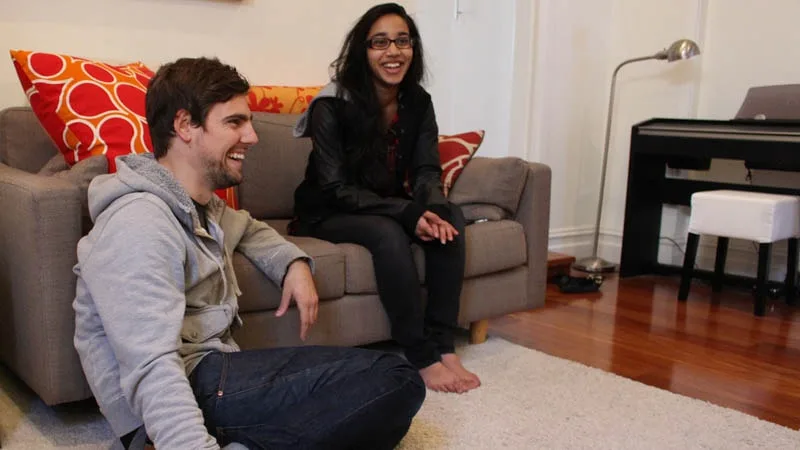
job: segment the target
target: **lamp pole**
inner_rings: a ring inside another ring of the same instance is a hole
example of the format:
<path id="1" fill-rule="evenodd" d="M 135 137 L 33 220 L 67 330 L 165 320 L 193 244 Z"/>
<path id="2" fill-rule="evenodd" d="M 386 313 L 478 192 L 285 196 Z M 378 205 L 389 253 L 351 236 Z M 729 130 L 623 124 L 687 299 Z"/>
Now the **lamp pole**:
<path id="1" fill-rule="evenodd" d="M 603 155 L 601 169 L 601 176 L 596 218 L 593 236 L 592 256 L 577 260 L 572 266 L 577 270 L 592 273 L 610 272 L 615 270 L 615 264 L 598 257 L 599 237 L 599 231 L 601 222 L 603 205 L 608 156 L 609 150 L 617 74 L 622 67 L 631 63 L 650 60 L 666 60 L 670 62 L 690 58 L 700 53 L 699 47 L 692 41 L 684 39 L 675 42 L 667 48 L 652 55 L 628 59 L 619 64 L 613 72 L 612 76 L 604 141 Z"/>

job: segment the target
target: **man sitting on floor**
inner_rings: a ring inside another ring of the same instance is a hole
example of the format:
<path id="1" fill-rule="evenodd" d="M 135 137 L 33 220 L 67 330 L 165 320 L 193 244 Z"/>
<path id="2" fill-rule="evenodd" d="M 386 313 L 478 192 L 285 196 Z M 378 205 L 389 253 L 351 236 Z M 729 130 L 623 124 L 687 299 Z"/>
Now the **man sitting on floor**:
<path id="1" fill-rule="evenodd" d="M 234 68 L 211 58 L 181 59 L 161 67 L 151 81 L 146 96 L 146 112 L 155 153 L 117 158 L 117 173 L 96 178 L 89 189 L 90 210 L 95 226 L 78 244 L 75 345 L 90 386 L 111 427 L 126 443 L 142 424 L 158 449 L 215 449 L 235 442 L 251 448 L 393 448 L 407 431 L 424 398 L 425 386 L 416 369 L 396 355 L 362 349 L 329 347 L 304 347 L 240 351 L 230 332 L 240 324 L 236 297 L 240 294 L 232 264 L 234 250 L 245 255 L 284 291 L 277 315 L 285 314 L 293 298 L 300 313 L 302 339 L 316 319 L 319 302 L 311 274 L 312 259 L 267 225 L 252 218 L 247 212 L 230 209 L 213 191 L 236 185 L 242 181 L 242 165 L 250 147 L 258 141 L 246 97 L 250 85 Z"/>

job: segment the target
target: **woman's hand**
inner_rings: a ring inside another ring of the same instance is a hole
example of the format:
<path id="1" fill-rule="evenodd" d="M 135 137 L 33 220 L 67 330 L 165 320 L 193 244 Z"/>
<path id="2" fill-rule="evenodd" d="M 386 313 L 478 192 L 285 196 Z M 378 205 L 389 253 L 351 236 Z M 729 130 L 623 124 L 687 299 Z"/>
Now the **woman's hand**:
<path id="1" fill-rule="evenodd" d="M 419 218 L 416 226 L 415 231 L 416 236 L 420 239 L 427 242 L 434 240 L 434 230 L 433 226 L 429 223 L 424 214 Z"/>
<path id="2" fill-rule="evenodd" d="M 441 218 L 436 214 L 430 211 L 425 211 L 418 221 L 415 233 L 423 241 L 430 241 L 437 239 L 443 244 L 453 240 L 459 233 L 450 223 Z"/>

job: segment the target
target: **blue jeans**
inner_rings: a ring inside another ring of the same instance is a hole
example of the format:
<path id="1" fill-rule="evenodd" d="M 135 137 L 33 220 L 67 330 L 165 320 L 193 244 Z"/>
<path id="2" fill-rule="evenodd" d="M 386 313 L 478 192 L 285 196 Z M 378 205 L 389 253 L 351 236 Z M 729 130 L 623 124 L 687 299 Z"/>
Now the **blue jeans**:
<path id="1" fill-rule="evenodd" d="M 398 355 L 364 349 L 335 347 L 291 347 L 226 353 L 216 352 L 207 355 L 188 377 L 209 431 L 222 446 L 237 441 L 251 449 L 391 449 L 403 438 L 425 397 L 425 386 L 416 369 Z"/>

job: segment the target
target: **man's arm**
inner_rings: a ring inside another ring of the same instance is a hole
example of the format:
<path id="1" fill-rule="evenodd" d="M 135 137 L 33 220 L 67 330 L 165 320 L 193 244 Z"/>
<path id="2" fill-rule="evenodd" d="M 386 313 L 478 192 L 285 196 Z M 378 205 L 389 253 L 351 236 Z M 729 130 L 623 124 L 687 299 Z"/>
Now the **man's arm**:
<path id="1" fill-rule="evenodd" d="M 78 253 L 82 276 L 95 303 L 109 341 L 119 364 L 121 387 L 134 413 L 141 417 L 157 448 L 218 449 L 217 442 L 207 433 L 202 415 L 187 379 L 183 363 L 178 353 L 185 310 L 184 262 L 186 251 L 180 226 L 166 205 L 140 197 L 122 206 L 98 223 L 93 231 L 97 236 L 91 246 Z"/>
<path id="2" fill-rule="evenodd" d="M 264 222 L 256 220 L 245 210 L 236 210 L 226 207 L 219 221 L 225 235 L 225 248 L 238 250 L 255 265 L 277 286 L 282 287 L 290 264 L 298 259 L 306 260 L 313 269 L 313 262 L 309 256 L 294 244 L 288 241 L 275 230 Z"/>
<path id="3" fill-rule="evenodd" d="M 300 314 L 301 326 L 301 339 L 305 340 L 308 328 L 316 322 L 318 307 L 318 298 L 312 276 L 313 260 L 294 244 L 288 241 L 275 230 L 263 222 L 253 219 L 246 211 L 226 209 L 223 221 L 229 224 L 226 231 L 226 240 L 235 233 L 230 233 L 233 217 L 227 215 L 236 214 L 235 222 L 244 223 L 245 227 L 235 248 L 242 253 L 261 270 L 278 286 L 282 289 L 282 297 L 280 305 L 276 312 L 276 316 L 282 316 L 287 310 L 292 299 L 296 302 Z"/>
<path id="4" fill-rule="evenodd" d="M 294 299 L 300 314 L 301 325 L 300 336 L 301 340 L 305 341 L 307 334 L 309 328 L 316 322 L 318 313 L 318 296 L 313 279 L 310 267 L 307 260 L 303 259 L 298 259 L 290 264 L 283 286 L 281 302 L 275 313 L 277 317 L 284 315 L 288 309 L 291 300 Z"/>
<path id="5" fill-rule="evenodd" d="M 76 292 L 76 299 L 73 305 L 75 313 L 75 327 L 74 344 L 80 358 L 82 367 L 93 394 L 103 414 L 109 423 L 116 436 L 122 436 L 127 434 L 143 425 L 142 419 L 134 414 L 121 389 L 119 368 L 116 357 L 106 335 L 101 319 L 98 314 L 85 283 L 81 277 L 80 268 L 76 265 L 75 272 L 78 276 Z M 79 254 L 84 244 L 85 240 L 79 244 Z"/>

